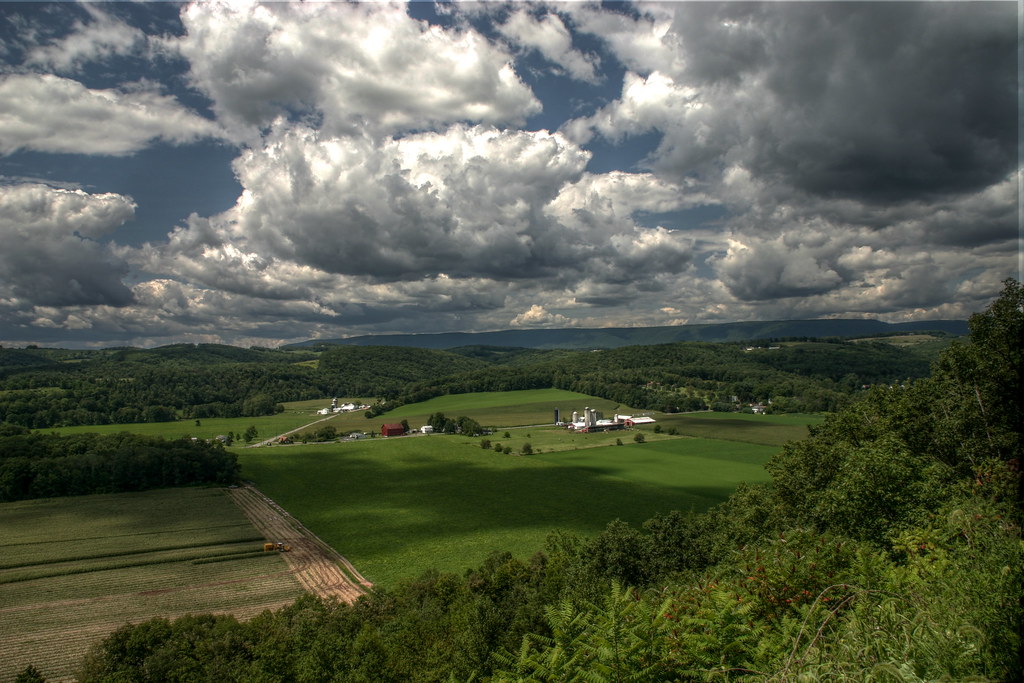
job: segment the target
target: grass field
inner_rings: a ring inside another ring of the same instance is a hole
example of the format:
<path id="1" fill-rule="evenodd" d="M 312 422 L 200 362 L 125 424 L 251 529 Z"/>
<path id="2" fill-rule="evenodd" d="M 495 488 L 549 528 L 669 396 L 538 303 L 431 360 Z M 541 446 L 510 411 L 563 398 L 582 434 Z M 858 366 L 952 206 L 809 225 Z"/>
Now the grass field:
<path id="1" fill-rule="evenodd" d="M 698 413 L 668 415 L 663 413 L 656 416 L 664 431 L 674 426 L 679 434 L 698 437 L 739 441 L 768 445 L 780 446 L 788 441 L 804 439 L 808 436 L 807 426 L 819 424 L 826 419 L 821 415 L 796 414 L 782 415 L 755 415 L 751 414 L 702 412 Z"/>
<path id="2" fill-rule="evenodd" d="M 540 456 L 522 457 L 481 449 L 478 439 L 438 435 L 405 437 L 329 445 L 280 447 L 240 452 L 243 474 L 352 562 L 370 580 L 385 586 L 432 568 L 459 572 L 482 561 L 490 552 L 507 550 L 523 557 L 542 549 L 547 535 L 556 528 L 587 535 L 597 533 L 615 518 L 638 524 L 657 513 L 675 509 L 703 510 L 727 497 L 739 483 L 766 480 L 763 464 L 777 448 L 773 446 L 649 434 L 649 443 L 633 444 L 631 432 L 573 435 L 560 429 L 517 429 L 511 443 L 529 440 L 543 448 Z M 626 446 L 605 445 L 620 437 Z"/>
<path id="3" fill-rule="evenodd" d="M 543 389 L 508 392 L 487 392 L 441 396 L 424 402 L 400 407 L 373 419 L 367 419 L 362 411 L 337 414 L 317 424 L 315 428 L 331 424 L 342 434 L 359 431 L 379 433 L 380 424 L 406 419 L 414 429 L 426 423 L 430 414 L 443 413 L 448 417 L 469 416 L 486 426 L 494 426 L 500 429 L 551 424 L 555 408 L 560 409 L 563 420 L 568 420 L 574 410 L 582 412 L 583 407 L 591 407 L 610 416 L 616 412 L 633 413 L 632 409 L 607 400 L 559 389 Z M 193 419 L 174 422 L 68 427 L 51 430 L 65 434 L 92 432 L 107 433 L 126 432 L 175 438 L 188 436 L 209 439 L 232 432 L 238 436 L 252 424 L 259 433 L 257 440 L 269 438 L 323 419 L 316 411 L 331 404 L 328 398 L 286 403 L 284 413 L 260 417 L 203 419 L 198 426 Z M 811 415 L 766 416 L 725 413 L 667 414 L 652 412 L 664 430 L 675 427 L 679 434 L 709 438 L 722 438 L 776 446 L 806 436 L 806 425 L 820 422 L 823 417 Z M 366 398 L 346 399 L 340 401 L 373 402 Z"/>
<path id="4" fill-rule="evenodd" d="M 316 414 L 316 410 L 330 406 L 330 398 L 307 401 L 286 403 L 284 412 L 270 416 L 231 418 L 210 418 L 199 420 L 199 425 L 193 420 L 181 420 L 174 422 L 144 423 L 65 427 L 48 430 L 64 434 L 72 434 L 88 432 L 109 433 L 125 432 L 174 438 L 192 436 L 202 439 L 211 439 L 229 432 L 240 435 L 251 425 L 257 427 L 259 438 L 264 439 L 308 424 L 323 417 Z M 359 420 L 366 429 L 372 424 L 364 416 L 363 410 L 349 415 Z M 343 416 L 339 414 L 335 419 Z"/>
<path id="5" fill-rule="evenodd" d="M 38 500 L 0 504 L 0 528 L 4 528 L 4 552 L 0 560 L 0 653 L 0 681 L 9 681 L 30 662 L 50 680 L 67 680 L 88 646 L 127 621 L 137 622 L 157 616 L 172 618 L 189 612 L 232 613 L 244 617 L 294 601 L 303 591 L 278 554 L 261 552 L 263 539 L 222 489 L 192 488 Z"/>
<path id="6" fill-rule="evenodd" d="M 382 423 L 406 419 L 415 427 L 425 424 L 430 414 L 440 412 L 452 417 L 466 415 L 485 425 L 514 426 L 552 423 L 554 408 L 560 408 L 566 416 L 587 406 L 610 413 L 620 408 L 617 403 L 572 392 L 554 389 L 509 392 L 490 392 L 442 396 L 425 402 L 404 406 L 373 419 L 367 419 L 364 411 L 336 414 L 316 426 L 332 425 L 342 434 L 354 431 L 378 432 Z M 285 412 L 273 416 L 201 419 L 198 426 L 193 419 L 168 422 L 66 427 L 49 430 L 65 434 L 92 432 L 106 433 L 127 432 L 176 438 L 188 436 L 209 439 L 232 432 L 238 436 L 250 426 L 255 426 L 261 439 L 284 433 L 322 419 L 315 411 L 330 406 L 329 398 L 308 401 L 285 403 Z M 339 402 L 373 403 L 372 399 L 358 398 L 339 398 Z"/>
<path id="7" fill-rule="evenodd" d="M 342 433 L 353 431 L 379 431 L 381 423 L 398 422 L 405 418 L 414 429 L 424 425 L 431 414 L 442 413 L 449 417 L 469 416 L 484 426 L 509 427 L 553 423 L 553 414 L 555 407 L 561 409 L 563 415 L 569 416 L 573 410 L 581 410 L 588 406 L 610 414 L 621 408 L 614 402 L 560 389 L 542 389 L 505 392 L 482 392 L 441 396 L 424 402 L 402 406 L 371 420 L 366 419 L 362 411 L 338 415 L 325 424 L 333 425 Z"/>
<path id="8" fill-rule="evenodd" d="M 553 412 L 557 407 L 567 420 L 573 410 L 582 411 L 585 406 L 607 413 L 609 417 L 617 410 L 624 411 L 629 410 L 614 402 L 579 393 L 556 389 L 544 389 L 509 392 L 487 392 L 442 396 L 420 403 L 401 407 L 386 414 L 386 418 L 409 419 L 411 425 L 425 424 L 430 414 L 439 412 L 451 417 L 466 415 L 483 425 L 493 425 L 503 427 L 544 424 L 553 424 Z"/>

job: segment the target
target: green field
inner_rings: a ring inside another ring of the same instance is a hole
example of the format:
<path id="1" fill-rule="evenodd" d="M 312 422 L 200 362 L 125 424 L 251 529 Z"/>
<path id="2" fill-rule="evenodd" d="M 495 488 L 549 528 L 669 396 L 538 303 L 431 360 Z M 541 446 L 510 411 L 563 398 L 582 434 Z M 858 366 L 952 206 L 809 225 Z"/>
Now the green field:
<path id="1" fill-rule="evenodd" d="M 407 420 L 414 428 L 425 424 L 430 414 L 440 412 L 452 417 L 467 415 L 484 425 L 515 426 L 553 423 L 553 409 L 560 408 L 564 416 L 588 406 L 609 413 L 625 409 L 613 402 L 572 392 L 554 389 L 509 392 L 494 392 L 448 395 L 424 402 L 401 407 L 374 419 L 367 419 L 363 411 L 336 414 L 317 424 L 316 428 L 327 425 L 333 426 L 342 434 L 354 431 L 379 432 L 381 423 Z M 242 433 L 251 425 L 256 427 L 260 439 L 266 439 L 323 419 L 316 410 L 330 406 L 330 398 L 286 403 L 284 412 L 273 416 L 201 419 L 198 426 L 195 420 L 180 420 L 176 422 L 124 424 L 67 427 L 48 430 L 66 434 L 89 432 L 110 433 L 125 431 L 138 434 L 163 436 L 169 438 L 192 436 L 203 439 L 209 439 L 232 432 L 237 435 Z M 372 403 L 372 399 L 356 399 L 338 398 L 343 403 L 348 401 Z"/>
<path id="2" fill-rule="evenodd" d="M 65 427 L 48 430 L 64 434 L 72 434 L 89 432 L 108 433 L 126 432 L 170 438 L 191 437 L 211 439 L 229 432 L 240 435 L 251 425 L 256 427 L 261 440 L 304 426 L 324 417 L 316 414 L 317 409 L 330 407 L 330 398 L 308 401 L 286 403 L 284 412 L 269 416 L 230 418 L 208 418 L 199 420 L 200 425 L 196 425 L 196 420 L 179 420 L 175 422 L 142 423 Z M 373 424 L 366 419 L 362 410 L 348 416 L 360 420 L 364 429 Z M 332 419 L 341 418 L 340 414 Z"/>
<path id="3" fill-rule="evenodd" d="M 652 414 L 661 428 L 584 434 L 551 426 L 555 407 L 566 418 L 588 406 L 607 414 L 634 412 L 611 402 L 567 391 L 549 390 L 449 395 L 400 408 L 368 421 L 361 412 L 334 415 L 327 422 L 343 433 L 356 430 L 376 433 L 381 423 L 408 420 L 414 428 L 426 422 L 430 413 L 469 417 L 497 429 L 485 439 L 511 449 L 512 455 L 481 448 L 482 437 L 434 435 L 252 449 L 236 447 L 244 475 L 348 559 L 369 579 L 385 587 L 431 569 L 460 572 L 483 561 L 493 551 L 510 551 L 524 558 L 543 548 L 547 534 L 557 529 L 593 536 L 615 518 L 638 524 L 659 512 L 706 509 L 726 498 L 739 483 L 767 480 L 763 465 L 784 441 L 805 437 L 807 425 L 821 421 L 819 416 L 762 416 L 708 413 L 677 415 Z M 0 504 L 0 523 L 7 533 L 6 553 L 0 559 L 0 651 L 19 654 L 0 659 L 0 681 L 7 681 L 30 661 L 51 678 L 66 678 L 87 647 L 125 621 L 195 612 L 230 612 L 244 616 L 291 601 L 302 592 L 277 555 L 256 552 L 262 539 L 222 490 L 198 488 Z M 325 399 L 289 404 L 281 415 L 252 418 L 70 428 L 60 432 L 117 431 L 206 438 L 256 425 L 262 439 L 323 419 L 315 411 L 330 404 Z M 527 442 L 535 454 L 517 455 Z M 647 443 L 633 442 L 639 432 Z"/>
<path id="4" fill-rule="evenodd" d="M 0 681 L 9 681 L 30 662 L 49 679 L 66 679 L 90 645 L 127 621 L 137 622 L 157 616 L 171 617 L 191 612 L 227 612 L 245 616 L 293 601 L 303 592 L 278 554 L 261 552 L 263 539 L 223 490 L 215 488 L 189 488 L 0 503 L 0 528 L 4 529 L 4 552 L 0 559 L 0 653 Z"/>
<path id="5" fill-rule="evenodd" d="M 629 410 L 612 401 L 574 392 L 556 389 L 542 389 L 507 392 L 487 392 L 441 396 L 421 403 L 401 407 L 386 414 L 386 418 L 407 418 L 414 427 L 420 422 L 425 423 L 429 414 L 439 412 L 451 417 L 467 415 L 483 425 L 494 425 L 502 427 L 543 424 L 548 425 L 554 422 L 553 412 L 557 407 L 567 420 L 573 410 L 582 411 L 585 406 L 607 413 L 609 417 L 617 410 L 624 411 Z"/>
<path id="6" fill-rule="evenodd" d="M 566 417 L 574 410 L 581 410 L 588 406 L 609 413 L 624 409 L 614 402 L 573 392 L 556 389 L 542 389 L 505 392 L 485 392 L 445 395 L 419 403 L 401 406 L 371 420 L 366 419 L 363 412 L 339 414 L 326 423 L 335 426 L 339 432 L 344 433 L 358 430 L 379 432 L 381 424 L 406 419 L 414 429 L 427 423 L 428 417 L 434 413 L 442 413 L 449 417 L 469 416 L 484 426 L 507 427 L 553 423 L 553 411 L 558 407 Z"/>
<path id="7" fill-rule="evenodd" d="M 362 411 L 332 415 L 326 420 L 315 411 L 330 405 L 330 399 L 285 403 L 285 412 L 273 416 L 203 419 L 198 426 L 193 419 L 170 422 L 68 427 L 50 430 L 65 434 L 92 432 L 106 433 L 127 432 L 176 438 L 191 436 L 207 440 L 231 432 L 240 435 L 251 425 L 256 427 L 259 441 L 317 422 L 313 429 L 330 424 L 341 434 L 357 431 L 379 433 L 381 423 L 406 421 L 415 429 L 426 423 L 432 413 L 443 413 L 448 417 L 469 416 L 483 425 L 502 429 L 515 427 L 552 424 L 555 408 L 560 409 L 563 420 L 568 420 L 572 413 L 589 406 L 610 416 L 616 412 L 633 413 L 632 409 L 607 400 L 559 389 L 543 389 L 508 392 L 487 392 L 441 396 L 424 402 L 403 406 L 372 419 L 367 419 Z M 777 445 L 807 436 L 806 425 L 819 423 L 824 417 L 811 415 L 786 415 L 772 416 L 726 413 L 666 414 L 650 411 L 664 430 L 675 427 L 679 434 L 709 438 L 723 438 L 760 444 Z M 341 399 L 339 400 L 369 403 L 372 399 Z"/>
<path id="8" fill-rule="evenodd" d="M 789 441 L 798 440 L 808 437 L 807 427 L 819 424 L 826 419 L 821 415 L 794 414 L 774 415 L 756 415 L 750 414 L 702 412 L 677 415 L 655 414 L 664 431 L 674 427 L 679 434 L 697 437 L 732 440 L 779 446 Z"/>
<path id="9" fill-rule="evenodd" d="M 778 449 L 774 446 L 663 436 L 642 445 L 632 444 L 633 432 L 571 435 L 563 430 L 530 428 L 531 443 L 548 444 L 540 456 L 505 455 L 480 448 L 478 439 L 438 435 L 404 437 L 338 444 L 278 447 L 240 452 L 243 475 L 354 563 L 368 579 L 385 586 L 432 568 L 458 572 L 481 562 L 490 552 L 507 550 L 524 557 L 542 549 L 547 535 L 558 528 L 590 536 L 616 518 L 637 524 L 657 513 L 675 509 L 702 510 L 726 498 L 741 481 L 754 482 L 768 478 L 762 464 Z M 512 439 L 516 444 L 528 438 L 521 428 Z M 626 445 L 599 445 L 621 438 Z"/>
<path id="10" fill-rule="evenodd" d="M 807 436 L 807 426 L 824 418 L 806 415 L 764 416 L 708 413 L 667 415 L 654 412 L 661 434 L 651 425 L 639 430 L 586 434 L 551 426 L 555 407 L 566 418 L 588 406 L 610 414 L 631 410 L 608 401 L 568 391 L 545 390 L 449 395 L 398 408 L 377 418 L 371 425 L 407 419 L 415 429 L 437 411 L 451 417 L 465 415 L 498 428 L 485 439 L 513 450 L 510 456 L 481 448 L 482 437 L 432 435 L 238 451 L 244 475 L 350 560 L 372 581 L 385 585 L 432 568 L 457 572 L 480 562 L 492 551 L 505 549 L 524 556 L 542 549 L 548 533 L 559 528 L 590 536 L 618 517 L 635 524 L 672 509 L 703 510 L 725 499 L 739 483 L 767 480 L 763 464 L 784 442 Z M 350 415 L 336 418 L 339 432 L 347 420 L 365 430 L 365 417 Z M 528 441 L 535 455 L 516 456 Z M 641 430 L 647 443 L 635 444 L 634 437 Z"/>

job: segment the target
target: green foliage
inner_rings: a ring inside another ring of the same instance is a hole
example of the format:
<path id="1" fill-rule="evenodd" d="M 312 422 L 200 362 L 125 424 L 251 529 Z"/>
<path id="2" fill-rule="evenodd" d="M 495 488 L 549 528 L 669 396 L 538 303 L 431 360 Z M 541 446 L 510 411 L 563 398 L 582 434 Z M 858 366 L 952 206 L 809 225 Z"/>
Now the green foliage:
<path id="1" fill-rule="evenodd" d="M 377 396 L 387 399 L 396 398 L 409 384 L 461 372 L 479 371 L 488 367 L 487 363 L 449 352 L 405 347 L 369 346 L 335 346 L 327 349 L 320 356 L 319 370 L 320 374 L 331 379 L 336 387 L 334 394 L 352 396 Z"/>
<path id="2" fill-rule="evenodd" d="M 679 672 L 671 652 L 670 634 L 673 624 L 665 615 L 666 606 L 654 605 L 615 583 L 601 606 L 587 605 L 581 608 L 568 601 L 563 601 L 546 609 L 545 614 L 551 633 L 550 637 L 535 635 L 525 637 L 517 653 L 499 653 L 496 658 L 502 667 L 493 677 L 493 681 L 592 681 L 596 683 L 627 681 L 640 683 L 678 680 Z"/>
<path id="3" fill-rule="evenodd" d="M 188 439 L 168 440 L 125 433 L 107 435 L 85 434 L 70 436 L 35 433 L 18 433 L 0 437 L 0 501 L 137 490 L 207 483 L 230 484 L 237 479 L 239 468 L 236 457 L 216 442 L 210 443 Z"/>
<path id="4" fill-rule="evenodd" d="M 458 429 L 458 433 L 468 436 L 475 436 L 485 433 L 483 427 L 475 420 L 466 416 L 461 416 L 457 419 Z"/>
<path id="5" fill-rule="evenodd" d="M 466 436 L 477 436 L 483 434 L 485 430 L 476 420 L 466 416 L 461 416 L 454 419 L 448 418 L 442 413 L 438 412 L 430 415 L 428 419 L 428 423 L 436 433 L 457 434 L 462 434 Z M 402 424 L 407 424 L 404 420 Z"/>
<path id="6" fill-rule="evenodd" d="M 936 386 L 931 395 L 936 402 L 928 421 L 929 446 L 938 457 L 961 473 L 986 471 L 994 463 L 1021 459 L 1019 404 L 1021 393 L 1021 376 L 1024 371 L 1020 339 L 1024 333 L 1024 292 L 1020 283 L 1007 280 L 1002 296 L 984 312 L 970 317 L 971 345 L 954 344 L 936 364 L 931 383 Z"/>
<path id="7" fill-rule="evenodd" d="M 332 384 L 312 368 L 293 364 L 311 355 L 307 353 L 247 350 L 217 345 L 178 345 L 151 350 L 129 349 L 86 352 L 74 362 L 11 366 L 0 374 L 0 420 L 32 428 L 173 421 L 181 417 L 191 419 L 271 415 L 284 409 L 278 401 L 309 399 L 331 394 Z"/>
<path id="8" fill-rule="evenodd" d="M 13 683 L 45 683 L 46 680 L 40 672 L 34 666 L 30 664 L 16 676 Z"/>

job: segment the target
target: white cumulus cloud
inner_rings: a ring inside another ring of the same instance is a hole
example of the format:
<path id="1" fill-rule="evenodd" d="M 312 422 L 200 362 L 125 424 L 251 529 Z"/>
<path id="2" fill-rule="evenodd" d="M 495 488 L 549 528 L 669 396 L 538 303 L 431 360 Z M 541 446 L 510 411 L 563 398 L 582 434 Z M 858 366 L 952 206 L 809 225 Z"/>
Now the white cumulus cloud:
<path id="1" fill-rule="evenodd" d="M 537 16 L 526 9 L 520 9 L 511 13 L 506 21 L 497 28 L 503 35 L 527 49 L 536 50 L 548 60 L 562 67 L 566 73 L 574 79 L 594 83 L 599 81 L 596 69 L 600 60 L 595 56 L 586 54 L 573 48 L 571 34 L 558 14 L 550 12 Z"/>
<path id="2" fill-rule="evenodd" d="M 311 116 L 320 120 L 322 129 L 329 134 L 350 134 L 363 130 L 386 133 L 434 128 L 460 121 L 494 124 L 521 124 L 527 116 L 540 110 L 540 103 L 512 69 L 512 57 L 471 29 L 433 27 L 409 17 L 401 3 L 241 3 L 211 2 L 191 4 L 181 14 L 187 34 L 174 41 L 176 49 L 191 62 L 191 82 L 210 97 L 220 118 L 244 137 L 272 124 L 279 117 Z"/>
<path id="3" fill-rule="evenodd" d="M 148 41 L 143 31 L 104 11 L 97 5 L 84 3 L 79 5 L 88 15 L 88 21 L 76 20 L 70 32 L 60 38 L 32 48 L 26 56 L 25 64 L 33 68 L 45 67 L 60 72 L 72 72 L 80 70 L 83 64 L 103 60 L 113 56 L 131 54 L 140 50 Z"/>
<path id="4" fill-rule="evenodd" d="M 564 327 L 572 325 L 572 320 L 565 316 L 557 313 L 552 313 L 546 310 L 543 306 L 535 304 L 531 306 L 529 310 L 523 312 L 513 318 L 509 323 L 513 327 L 551 327 L 553 326 Z"/>
<path id="5" fill-rule="evenodd" d="M 211 122 L 186 109 L 172 97 L 148 90 L 89 89 L 77 81 L 49 74 L 13 74 L 0 77 L 0 153 L 7 154 L 23 149 L 44 152 L 92 154 L 117 156 L 130 154 L 144 148 L 155 139 L 184 143 L 217 134 L 217 127 Z"/>

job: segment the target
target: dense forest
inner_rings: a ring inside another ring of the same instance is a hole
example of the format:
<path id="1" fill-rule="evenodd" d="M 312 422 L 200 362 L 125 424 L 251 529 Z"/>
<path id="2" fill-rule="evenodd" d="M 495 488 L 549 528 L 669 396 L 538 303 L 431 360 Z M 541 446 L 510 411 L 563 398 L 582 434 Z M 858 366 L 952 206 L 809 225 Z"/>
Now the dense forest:
<path id="1" fill-rule="evenodd" d="M 879 342 L 869 343 L 806 341 L 759 347 L 742 344 L 686 343 L 629 347 L 588 352 L 520 351 L 473 347 L 451 350 L 450 354 L 490 360 L 490 366 L 401 385 L 396 391 L 378 393 L 384 399 L 370 411 L 375 415 L 405 404 L 447 394 L 480 391 L 502 391 L 556 387 L 605 398 L 634 408 L 676 412 L 712 409 L 735 410 L 742 404 L 765 402 L 773 412 L 816 412 L 837 410 L 867 385 L 895 383 L 927 375 L 929 364 L 925 354 Z M 324 352 L 322 363 L 328 358 L 337 367 L 344 367 L 350 355 L 365 354 L 368 347 L 335 347 Z M 407 350 L 395 348 L 390 353 L 401 354 Z"/>
<path id="2" fill-rule="evenodd" d="M 132 491 L 206 483 L 226 485 L 236 481 L 240 469 L 235 454 L 225 449 L 219 442 L 209 443 L 187 439 L 174 440 L 123 433 L 110 435 L 88 434 L 65 436 L 32 432 L 16 425 L 0 424 L 0 502 L 37 498 Z"/>
<path id="3" fill-rule="evenodd" d="M 371 417 L 397 406 L 444 394 L 556 387 L 605 398 L 635 408 L 672 412 L 709 409 L 732 410 L 755 401 L 765 403 L 775 412 L 835 411 L 866 385 L 895 383 L 927 375 L 934 347 L 902 348 L 889 343 L 834 341 L 781 342 L 772 346 L 691 342 L 590 351 L 516 349 L 472 346 L 445 351 L 402 347 L 334 346 L 321 351 L 246 349 L 227 346 L 182 344 L 152 349 L 121 348 L 90 351 L 55 349 L 0 349 L 0 421 L 35 429 L 75 425 L 112 424 L 266 415 L 282 409 L 282 402 L 341 396 L 375 400 Z"/>
<path id="4" fill-rule="evenodd" d="M 100 351 L 71 351 L 56 349 L 0 349 L 0 421 L 37 429 L 58 426 L 170 421 L 181 418 L 234 417 L 273 414 L 281 401 L 312 399 L 329 395 L 332 388 L 315 369 L 301 363 L 315 358 L 315 354 L 249 349 L 218 345 L 191 345 L 187 344 L 151 349 L 112 349 Z"/>
<path id="5" fill-rule="evenodd" d="M 953 345 L 938 358 L 929 377 L 900 385 L 879 385 L 831 416 L 805 440 L 788 444 L 769 464 L 770 483 L 742 487 L 723 504 L 701 515 L 668 510 L 637 528 L 615 520 L 595 539 L 553 533 L 545 548 L 528 559 L 499 553 L 461 575 L 431 572 L 391 590 L 375 592 L 350 605 L 307 598 L 243 624 L 228 616 L 199 615 L 124 626 L 95 647 L 82 665 L 81 681 L 559 681 L 1020 680 L 1022 615 L 1021 472 L 1020 412 L 1024 291 L 1010 281 L 1000 299 L 970 320 L 970 343 Z"/>

